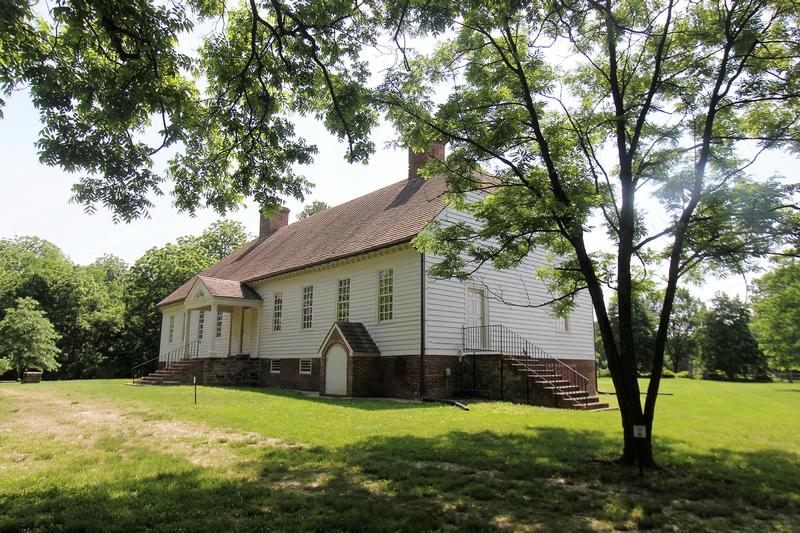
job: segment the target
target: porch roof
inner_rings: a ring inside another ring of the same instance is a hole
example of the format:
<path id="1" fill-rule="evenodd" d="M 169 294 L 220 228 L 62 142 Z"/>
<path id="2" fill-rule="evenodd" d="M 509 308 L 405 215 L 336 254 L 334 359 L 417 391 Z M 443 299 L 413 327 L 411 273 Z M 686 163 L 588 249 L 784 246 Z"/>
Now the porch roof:
<path id="1" fill-rule="evenodd" d="M 261 300 L 260 295 L 255 291 L 249 287 L 238 281 L 202 276 L 197 276 L 197 279 L 201 281 L 208 290 L 211 296 L 219 297 L 245 299 L 254 300 Z"/>

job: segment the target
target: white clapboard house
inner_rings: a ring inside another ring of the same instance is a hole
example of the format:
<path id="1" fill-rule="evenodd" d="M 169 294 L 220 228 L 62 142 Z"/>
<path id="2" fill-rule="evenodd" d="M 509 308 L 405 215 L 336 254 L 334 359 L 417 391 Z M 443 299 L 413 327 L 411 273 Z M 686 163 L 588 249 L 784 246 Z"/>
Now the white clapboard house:
<path id="1" fill-rule="evenodd" d="M 594 349 L 593 317 L 588 295 L 579 295 L 577 308 L 566 319 L 553 317 L 549 309 L 508 304 L 546 301 L 550 296 L 544 284 L 535 278 L 534 271 L 544 263 L 544 253 L 533 253 L 516 269 L 500 271 L 485 264 L 468 282 L 434 279 L 426 271 L 438 258 L 418 252 L 410 241 L 432 221 L 463 221 L 467 216 L 448 207 L 444 197 L 445 179 L 423 179 L 416 173 L 431 157 L 444 157 L 444 145 L 436 145 L 424 154 L 409 153 L 409 173 L 406 179 L 290 224 L 286 208 L 261 221 L 259 237 L 188 281 L 158 304 L 162 315 L 160 370 L 138 381 L 150 384 L 197 381 L 211 385 L 271 386 L 316 391 L 323 395 L 431 398 L 474 396 L 550 405 L 597 409 Z"/>

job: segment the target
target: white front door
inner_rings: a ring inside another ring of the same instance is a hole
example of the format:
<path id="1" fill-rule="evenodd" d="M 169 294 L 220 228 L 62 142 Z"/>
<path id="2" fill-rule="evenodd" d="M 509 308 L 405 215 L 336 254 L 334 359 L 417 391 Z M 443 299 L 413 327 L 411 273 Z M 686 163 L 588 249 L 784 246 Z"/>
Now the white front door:
<path id="1" fill-rule="evenodd" d="M 477 329 L 482 326 L 486 326 L 485 293 L 485 289 L 478 287 L 467 287 L 466 304 L 466 324 L 467 328 L 473 328 L 467 330 L 467 341 L 473 348 L 480 349 L 488 349 L 487 342 L 487 333 L 485 328 Z"/>
<path id="2" fill-rule="evenodd" d="M 338 344 L 334 344 L 328 351 L 326 356 L 325 381 L 325 390 L 326 394 L 339 395 L 343 396 L 347 394 L 347 354 L 344 348 Z"/>

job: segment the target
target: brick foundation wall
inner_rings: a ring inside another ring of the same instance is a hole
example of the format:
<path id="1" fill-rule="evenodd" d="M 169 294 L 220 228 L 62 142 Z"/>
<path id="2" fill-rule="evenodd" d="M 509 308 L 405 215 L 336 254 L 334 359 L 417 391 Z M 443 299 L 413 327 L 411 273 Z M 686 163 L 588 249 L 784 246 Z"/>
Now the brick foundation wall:
<path id="1" fill-rule="evenodd" d="M 531 380 L 527 380 L 523 374 L 515 370 L 508 360 L 504 361 L 501 369 L 501 357 L 497 355 L 470 355 L 463 358 L 459 368 L 459 374 L 464 394 L 472 394 L 494 400 L 500 400 L 546 406 L 556 406 L 554 397 Z M 589 380 L 589 394 L 596 394 L 595 362 L 590 360 L 571 360 L 561 359 L 564 363 L 580 372 Z"/>
<path id="2" fill-rule="evenodd" d="M 596 362 L 593 360 L 580 360 L 562 359 L 562 361 L 584 376 L 589 380 L 589 388 L 588 392 L 591 394 L 597 394 L 596 367 Z"/>
<path id="3" fill-rule="evenodd" d="M 281 366 L 280 373 L 270 373 L 271 359 L 262 358 L 257 360 L 259 362 L 258 377 L 258 385 L 268 387 L 276 387 L 308 391 L 318 391 L 320 387 L 321 364 L 319 358 L 311 358 L 312 368 L 311 374 L 299 374 L 299 359 L 281 359 Z"/>
<path id="4" fill-rule="evenodd" d="M 382 357 L 384 356 L 356 356 L 348 358 L 348 393 L 353 396 L 364 396 L 387 397 L 410 399 L 420 399 L 420 355 Z M 458 358 L 453 356 L 426 355 L 425 359 L 426 367 L 425 378 L 426 384 L 424 398 L 450 398 L 460 387 L 460 378 L 458 370 Z M 446 375 L 449 368 L 450 375 Z"/>
<path id="5" fill-rule="evenodd" d="M 428 353 L 425 357 L 426 372 L 425 370 L 425 390 L 424 397 L 439 399 L 453 397 L 457 391 L 461 389 L 461 377 L 459 371 L 459 366 L 458 357 L 454 356 L 432 355 Z"/>
<path id="6" fill-rule="evenodd" d="M 501 378 L 500 356 L 494 355 L 464 356 L 460 362 L 458 357 L 430 354 L 425 356 L 425 398 L 441 399 L 473 394 L 491 399 L 551 406 L 554 402 L 552 396 L 514 370 L 508 361 L 503 363 Z M 187 369 L 186 378 L 190 384 L 192 375 L 196 375 L 200 384 L 216 386 L 260 386 L 324 392 L 325 358 L 312 358 L 312 374 L 299 374 L 299 359 L 281 359 L 281 372 L 274 374 L 270 372 L 270 358 L 251 359 L 207 358 L 194 369 Z M 348 357 L 347 382 L 347 395 L 357 397 L 383 397 L 411 399 L 420 399 L 420 356 L 414 355 L 389 357 L 358 355 Z M 589 379 L 590 394 L 596 394 L 595 363 L 590 360 L 562 360 Z"/>
<path id="7" fill-rule="evenodd" d="M 373 356 L 355 355 L 353 356 L 348 356 L 348 395 L 355 397 L 369 397 L 384 396 L 381 385 L 381 356 Z"/>
<path id="8" fill-rule="evenodd" d="M 380 366 L 379 384 L 381 391 L 380 396 L 409 399 L 419 399 L 419 355 L 410 356 L 388 357 L 381 357 L 379 362 Z"/>

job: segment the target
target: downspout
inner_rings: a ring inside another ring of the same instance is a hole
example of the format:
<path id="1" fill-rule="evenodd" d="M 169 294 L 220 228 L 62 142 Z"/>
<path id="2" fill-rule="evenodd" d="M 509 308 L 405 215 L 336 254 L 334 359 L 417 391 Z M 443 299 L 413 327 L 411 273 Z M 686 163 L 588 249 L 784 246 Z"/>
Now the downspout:
<path id="1" fill-rule="evenodd" d="M 420 388 L 420 399 L 424 398 L 426 390 L 425 383 L 425 352 L 426 348 L 425 335 L 425 323 L 426 319 L 425 308 L 425 278 L 425 253 L 420 254 L 421 259 L 420 268 L 420 299 L 421 303 L 420 338 Z"/>

